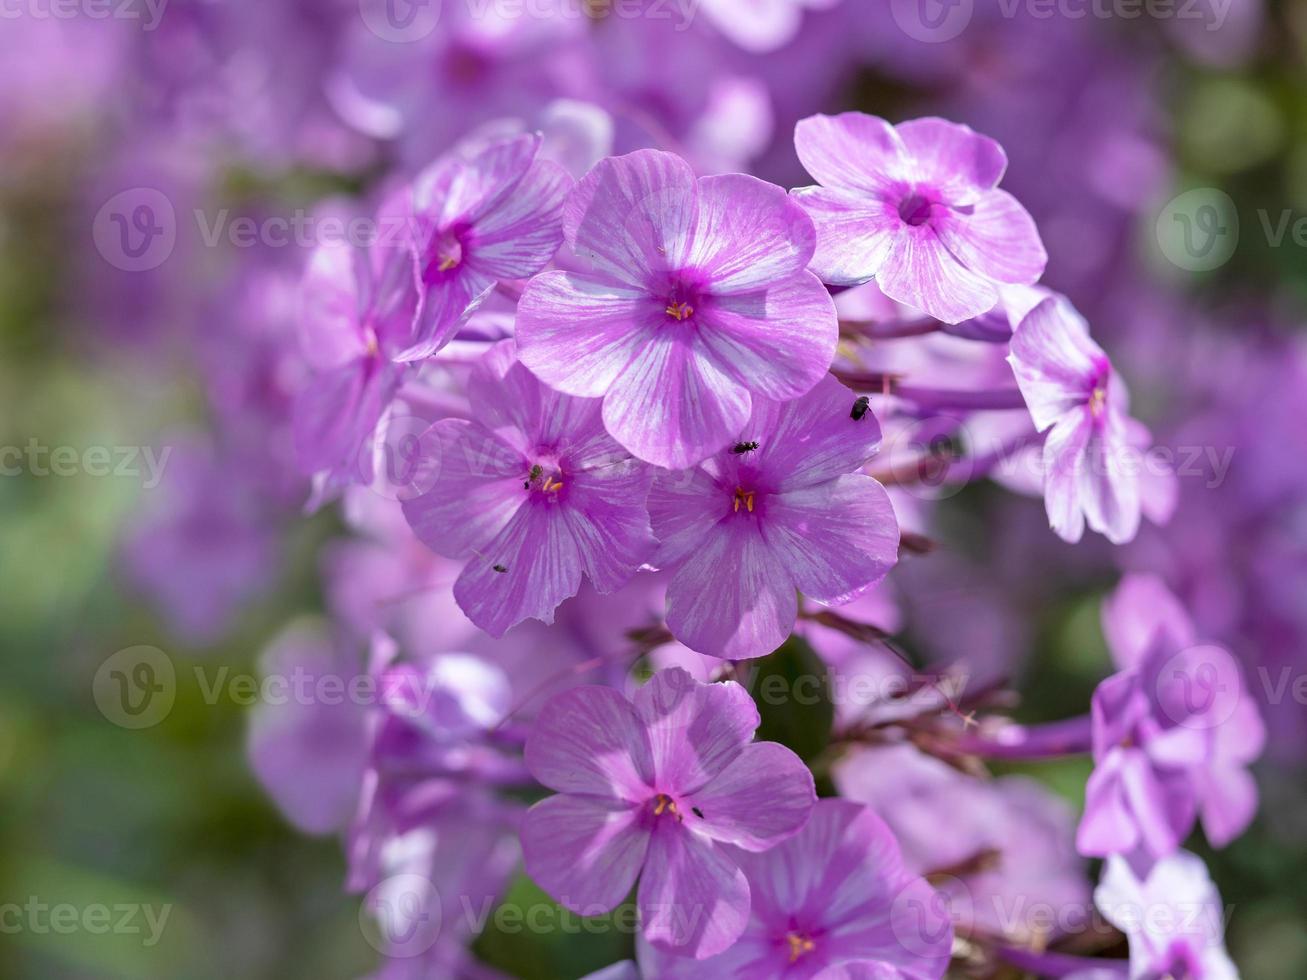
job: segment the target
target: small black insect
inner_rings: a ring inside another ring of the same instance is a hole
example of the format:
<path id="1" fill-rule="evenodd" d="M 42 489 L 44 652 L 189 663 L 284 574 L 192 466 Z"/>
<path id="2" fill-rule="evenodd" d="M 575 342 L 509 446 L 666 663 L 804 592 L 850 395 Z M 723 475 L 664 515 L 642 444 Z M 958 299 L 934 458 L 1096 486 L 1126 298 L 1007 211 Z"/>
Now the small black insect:
<path id="1" fill-rule="evenodd" d="M 731 451 L 735 454 L 742 454 L 759 449 L 759 441 L 738 442 Z"/>
<path id="2" fill-rule="evenodd" d="M 853 420 L 858 421 L 862 420 L 867 413 L 869 406 L 869 396 L 859 396 L 856 400 L 851 411 L 850 416 Z"/>
<path id="3" fill-rule="evenodd" d="M 705 818 L 704 817 L 703 812 L 697 807 L 691 807 L 692 811 L 695 815 L 701 819 Z"/>
<path id="4" fill-rule="evenodd" d="M 500 573 L 507 573 L 508 569 L 507 567 L 501 564 L 496 564 L 492 566 L 493 571 Z"/>

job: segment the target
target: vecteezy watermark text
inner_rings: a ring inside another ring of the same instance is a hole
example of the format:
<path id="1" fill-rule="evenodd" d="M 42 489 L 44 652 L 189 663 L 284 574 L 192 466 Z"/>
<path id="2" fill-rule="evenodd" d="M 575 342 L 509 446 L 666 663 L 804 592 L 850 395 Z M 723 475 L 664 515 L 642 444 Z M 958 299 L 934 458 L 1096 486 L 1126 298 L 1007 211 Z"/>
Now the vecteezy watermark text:
<path id="1" fill-rule="evenodd" d="M 152 948 L 159 942 L 172 910 L 171 903 L 156 905 L 137 903 L 91 903 L 82 905 L 66 902 L 49 903 L 36 896 L 29 896 L 24 902 L 0 903 L 0 934 L 13 935 L 26 932 L 37 935 L 70 935 L 81 933 L 92 935 L 118 935 L 141 936 L 143 947 Z"/>
<path id="2" fill-rule="evenodd" d="M 28 19 L 38 21 L 104 20 L 139 21 L 144 31 L 154 31 L 159 27 L 170 0 L 0 0 L 0 20 Z"/>
<path id="3" fill-rule="evenodd" d="M 92 446 L 81 448 L 65 445 L 50 447 L 33 436 L 24 446 L 12 445 L 0 446 L 0 476 L 14 477 L 26 474 L 36 477 L 73 477 L 81 475 L 98 478 L 143 478 L 142 487 L 150 491 L 159 485 L 172 450 L 172 446 L 165 446 L 157 451 L 152 446 Z"/>

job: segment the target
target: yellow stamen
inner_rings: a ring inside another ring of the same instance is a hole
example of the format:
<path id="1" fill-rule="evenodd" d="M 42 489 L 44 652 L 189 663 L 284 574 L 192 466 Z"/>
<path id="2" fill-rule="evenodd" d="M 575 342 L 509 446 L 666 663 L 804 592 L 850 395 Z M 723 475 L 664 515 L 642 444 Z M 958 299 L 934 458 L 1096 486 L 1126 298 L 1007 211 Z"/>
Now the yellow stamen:
<path id="1" fill-rule="evenodd" d="M 748 512 L 753 513 L 755 504 L 755 491 L 746 491 L 742 488 L 736 488 L 733 504 L 733 511 L 738 513 L 742 502 L 744 503 Z"/>
<path id="2" fill-rule="evenodd" d="M 815 943 L 807 937 L 796 933 L 788 933 L 786 939 L 790 947 L 790 962 L 794 963 L 803 955 L 815 951 Z"/>
<path id="3" fill-rule="evenodd" d="M 666 313 L 678 321 L 682 321 L 694 315 L 694 308 L 687 303 L 681 302 L 676 302 L 666 307 Z"/>
<path id="4" fill-rule="evenodd" d="M 665 794 L 658 794 L 655 800 L 654 816 L 658 816 L 666 812 L 681 819 L 675 802 Z"/>
<path id="5" fill-rule="evenodd" d="M 1101 415 L 1105 408 L 1107 393 L 1105 387 L 1099 386 L 1093 389 L 1089 403 L 1089 409 L 1092 416 L 1097 417 Z"/>
<path id="6" fill-rule="evenodd" d="M 561 489 L 564 485 L 562 482 L 555 481 L 553 477 L 547 477 L 541 488 L 543 492 L 554 492 Z"/>
<path id="7" fill-rule="evenodd" d="M 437 269 L 442 272 L 448 271 L 456 267 L 459 263 L 459 258 L 452 256 L 445 256 L 441 261 Z"/>

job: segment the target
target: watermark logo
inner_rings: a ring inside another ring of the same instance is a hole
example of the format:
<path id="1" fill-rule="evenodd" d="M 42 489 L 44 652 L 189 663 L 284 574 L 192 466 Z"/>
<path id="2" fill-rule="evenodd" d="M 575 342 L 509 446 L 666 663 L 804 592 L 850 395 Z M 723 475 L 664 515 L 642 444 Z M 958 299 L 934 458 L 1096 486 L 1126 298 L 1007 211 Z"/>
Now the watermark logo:
<path id="1" fill-rule="evenodd" d="M 177 238 L 177 224 L 175 210 L 167 196 L 153 188 L 139 187 L 122 191 L 105 203 L 96 215 L 93 225 L 93 237 L 98 253 L 111 265 L 126 272 L 142 272 L 156 269 L 169 259 L 175 249 Z"/>
<path id="2" fill-rule="evenodd" d="M 407 501 L 429 492 L 439 477 L 442 458 L 439 441 L 433 436 L 424 437 L 431 424 L 428 420 L 411 415 L 393 414 L 382 421 L 371 440 L 359 451 L 358 472 L 359 479 L 388 500 Z"/>
<path id="3" fill-rule="evenodd" d="M 370 31 L 384 41 L 401 44 L 413 43 L 428 37 L 435 29 L 441 17 L 442 0 L 359 0 L 360 15 Z"/>
<path id="4" fill-rule="evenodd" d="M 359 910 L 359 923 L 365 939 L 375 950 L 387 956 L 405 958 L 420 956 L 431 948 L 439 938 L 441 927 L 441 905 L 439 893 L 433 883 L 420 874 L 402 873 L 383 879 L 366 894 Z"/>
<path id="5" fill-rule="evenodd" d="M 916 956 L 933 957 L 943 948 L 947 949 L 947 945 L 953 933 L 955 912 L 948 898 L 941 892 L 919 881 L 912 881 L 900 888 L 891 906 L 890 920 L 895 937 L 904 950 Z M 949 878 L 959 886 L 960 894 L 969 895 L 967 888 L 959 879 Z"/>
<path id="6" fill-rule="evenodd" d="M 156 647 L 142 645 L 121 650 L 106 659 L 97 671 L 92 686 L 93 697 L 102 715 L 112 723 L 126 729 L 142 729 L 155 726 L 165 719 L 171 711 L 176 697 L 176 672 L 171 659 Z"/>
<path id="7" fill-rule="evenodd" d="M 891 13 L 899 28 L 908 36 L 916 40 L 928 43 L 940 43 L 952 40 L 960 35 L 971 22 L 974 11 L 974 0 L 891 0 Z"/>
<path id="8" fill-rule="evenodd" d="M 1232 718 L 1244 693 L 1241 670 L 1229 651 L 1214 645 L 1199 645 L 1174 653 L 1161 667 L 1155 679 L 1157 699 L 1165 716 L 1179 726 L 1200 731 L 1213 729 L 1226 723 Z"/>
<path id="9" fill-rule="evenodd" d="M 1214 270 L 1228 262 L 1236 249 L 1239 237 L 1239 217 L 1233 200 L 1222 191 L 1212 188 L 1196 188 L 1180 195 L 1169 202 L 1158 217 L 1155 228 L 1157 241 L 1162 254 L 1173 264 L 1188 271 L 1201 272 Z"/>

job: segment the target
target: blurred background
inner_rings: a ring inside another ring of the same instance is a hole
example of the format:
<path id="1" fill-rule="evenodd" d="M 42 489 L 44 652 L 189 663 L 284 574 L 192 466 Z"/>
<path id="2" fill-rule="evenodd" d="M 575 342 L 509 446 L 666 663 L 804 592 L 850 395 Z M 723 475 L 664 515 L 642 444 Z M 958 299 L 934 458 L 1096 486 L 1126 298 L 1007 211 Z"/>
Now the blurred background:
<path id="1" fill-rule="evenodd" d="M 500 118 L 547 126 L 557 99 L 596 105 L 611 118 L 614 153 L 649 145 L 679 150 L 703 172 L 746 170 L 790 187 L 807 182 L 791 147 L 794 121 L 813 112 L 859 108 L 895 121 L 933 113 L 967 123 L 1002 142 L 1012 161 L 1005 185 L 1034 213 L 1051 257 L 1046 283 L 1072 297 L 1131 386 L 1134 411 L 1165 445 L 1220 450 L 1184 480 L 1176 518 L 1119 550 L 1095 538 L 1072 549 L 1047 531 L 1041 502 L 979 484 L 940 504 L 938 536 L 951 546 L 907 583 L 904 645 L 930 660 L 964 644 L 1016 677 L 1026 720 L 1079 715 L 1110 666 L 1098 623 L 1099 601 L 1124 569 L 1158 570 L 1186 601 L 1206 635 L 1237 652 L 1268 719 L 1273 741 L 1257 771 L 1264 807 L 1250 832 L 1221 853 L 1195 843 L 1231 907 L 1230 951 L 1249 980 L 1307 977 L 1307 434 L 1307 69 L 1307 3 L 1282 1 L 809 0 L 637 5 L 643 16 L 620 16 L 606 0 L 551 6 L 488 30 L 486 6 L 451 0 L 420 38 L 386 37 L 368 0 L 87 0 L 69 5 L 23 0 L 0 7 L 0 906 L 0 977 L 352 977 L 376 964 L 335 837 L 308 838 L 286 824 L 249 770 L 245 737 L 260 653 L 287 628 L 323 614 L 322 547 L 343 533 L 333 512 L 302 513 L 309 486 L 290 460 L 287 408 L 302 369 L 285 345 L 294 332 L 294 284 L 310 242 L 296 239 L 295 216 L 426 162 L 460 136 Z M 502 933 L 481 938 L 479 953 L 512 976 L 575 977 L 628 954 L 620 936 Z M 1088 761 L 1025 768 L 1080 806 Z M 143 708 L 120 696 L 126 662 L 169 691 Z M 520 877 L 506 902 L 542 900 Z M 113 657 L 146 646 L 162 660 Z"/>

